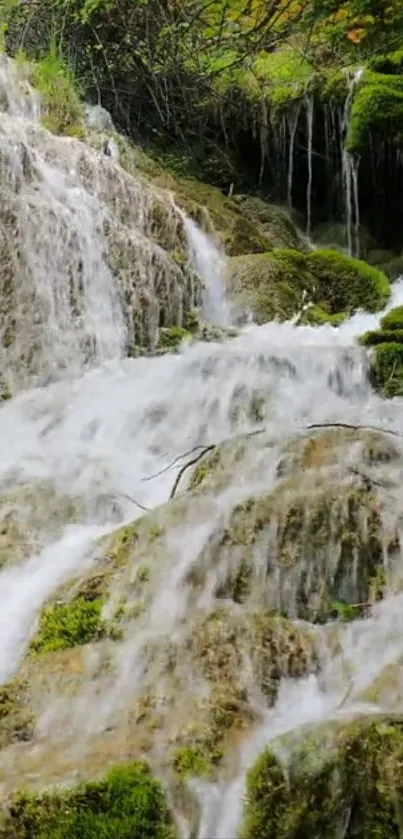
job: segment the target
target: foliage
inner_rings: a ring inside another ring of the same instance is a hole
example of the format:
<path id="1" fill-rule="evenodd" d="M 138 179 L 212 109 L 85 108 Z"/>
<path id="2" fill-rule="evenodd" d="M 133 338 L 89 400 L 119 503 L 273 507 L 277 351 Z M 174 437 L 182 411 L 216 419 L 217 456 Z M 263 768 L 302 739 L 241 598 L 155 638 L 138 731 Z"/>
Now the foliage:
<path id="1" fill-rule="evenodd" d="M 30 648 L 33 653 L 46 653 L 88 643 L 98 639 L 106 634 L 106 625 L 101 616 L 103 604 L 103 598 L 88 600 L 83 597 L 79 597 L 71 602 L 63 603 L 57 603 L 44 608 L 41 614 L 39 629 L 37 635 L 31 643 Z"/>
<path id="2" fill-rule="evenodd" d="M 212 770 L 211 757 L 205 752 L 201 746 L 183 746 L 178 748 L 174 751 L 173 758 L 173 766 L 178 775 L 185 778 L 195 776 L 209 776 Z"/>
<path id="3" fill-rule="evenodd" d="M 44 110 L 43 124 L 53 133 L 80 136 L 84 136 L 83 121 L 83 110 L 73 73 L 65 61 L 58 54 L 54 45 L 49 52 L 35 65 L 34 84 L 42 95 L 42 106 Z"/>
<path id="4" fill-rule="evenodd" d="M 101 780 L 88 782 L 72 789 L 63 789 L 36 795 L 21 793 L 15 796 L 11 803 L 8 822 L 3 831 L 0 827 L 0 837 L 7 839 L 112 839 L 175 839 L 176 833 L 160 783 L 152 776 L 147 765 L 139 762 L 116 767 Z"/>

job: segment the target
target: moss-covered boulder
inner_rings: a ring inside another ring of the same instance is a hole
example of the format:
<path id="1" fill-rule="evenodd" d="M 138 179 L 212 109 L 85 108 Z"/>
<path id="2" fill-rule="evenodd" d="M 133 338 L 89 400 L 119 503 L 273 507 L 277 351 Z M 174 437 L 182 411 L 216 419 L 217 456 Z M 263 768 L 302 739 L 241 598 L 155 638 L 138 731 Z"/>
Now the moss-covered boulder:
<path id="1" fill-rule="evenodd" d="M 336 250 L 318 250 L 305 254 L 291 249 L 276 249 L 266 254 L 245 256 L 230 260 L 229 269 L 229 288 L 236 301 L 252 310 L 256 320 L 260 323 L 276 318 L 287 319 L 299 314 L 301 323 L 319 323 L 329 322 L 336 326 L 346 317 L 359 309 L 377 311 L 386 304 L 390 294 L 389 280 L 380 270 Z"/>
<path id="2" fill-rule="evenodd" d="M 382 309 L 386 304 L 390 295 L 390 286 L 387 277 L 379 270 L 361 260 L 354 259 L 343 253 L 326 249 L 313 251 L 308 258 L 308 264 L 315 278 L 315 285 L 314 302 L 320 305 L 332 315 L 341 312 L 346 312 L 350 314 L 359 309 L 373 312 Z"/>
<path id="3" fill-rule="evenodd" d="M 293 443 L 280 459 L 278 466 L 279 481 L 270 492 L 257 494 L 237 505 L 203 550 L 192 570 L 191 579 L 203 586 L 214 568 L 215 596 L 249 606 L 262 604 L 291 618 L 301 618 L 316 622 L 364 615 L 372 603 L 382 597 L 400 561 L 397 514 L 384 520 L 384 510 L 389 502 L 387 491 L 394 468 L 400 463 L 400 455 L 389 439 L 373 433 L 338 430 L 313 434 L 310 438 Z M 214 485 L 214 479 L 225 487 L 225 459 L 209 455 L 203 465 L 203 459 L 194 472 L 194 493 Z M 245 468 L 241 455 L 240 465 L 231 460 L 232 481 L 237 469 Z M 351 458 L 363 466 L 362 471 L 351 466 Z"/>
<path id="4" fill-rule="evenodd" d="M 118 766 L 100 779 L 87 782 L 75 787 L 57 789 L 37 795 L 21 793 L 15 795 L 3 815 L 0 831 L 1 839 L 21 839 L 28 836 L 34 839 L 92 839 L 96 836 L 118 839 L 175 839 L 178 835 L 161 785 L 151 773 L 147 764 L 139 762 Z"/>
<path id="5" fill-rule="evenodd" d="M 367 146 L 370 132 L 373 137 L 387 136 L 390 142 L 400 143 L 403 131 L 403 76 L 367 70 L 362 78 L 358 91 L 354 97 L 347 139 L 347 147 L 350 152 L 359 152 Z"/>
<path id="6" fill-rule="evenodd" d="M 370 370 L 370 379 L 375 388 L 380 390 L 385 397 L 403 396 L 403 306 L 392 309 L 381 320 L 380 329 L 367 332 L 360 339 L 360 343 L 368 347 L 373 347 Z"/>
<path id="7" fill-rule="evenodd" d="M 291 753 L 289 760 L 284 765 L 272 750 L 265 751 L 248 774 L 245 816 L 241 833 L 242 839 L 293 839 L 297 836 L 355 839 L 400 837 L 401 828 L 401 810 L 403 798 L 403 724 L 399 719 L 365 719 L 345 725 L 327 725 L 304 738 Z"/>
<path id="8" fill-rule="evenodd" d="M 265 254 L 242 256 L 230 259 L 228 269 L 230 294 L 238 304 L 252 311 L 255 320 L 260 324 L 278 318 L 282 320 L 288 320 L 301 311 L 306 296 L 311 297 L 314 289 L 314 278 L 304 255 L 296 250 L 278 249 Z"/>

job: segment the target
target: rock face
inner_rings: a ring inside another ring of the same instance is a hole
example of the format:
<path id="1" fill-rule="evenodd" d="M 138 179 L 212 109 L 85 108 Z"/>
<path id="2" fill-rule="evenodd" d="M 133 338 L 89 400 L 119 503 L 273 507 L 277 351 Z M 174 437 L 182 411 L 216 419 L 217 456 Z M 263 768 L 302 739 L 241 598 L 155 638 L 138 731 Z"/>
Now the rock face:
<path id="1" fill-rule="evenodd" d="M 11 84 L 0 127 L 1 210 L 0 219 L 0 271 L 2 372 L 15 386 L 35 376 L 40 382 L 67 370 L 74 371 L 89 363 L 119 357 L 130 344 L 153 346 L 157 343 L 159 326 L 181 326 L 184 316 L 199 300 L 198 283 L 188 261 L 183 219 L 169 194 L 150 186 L 139 176 L 130 175 L 109 157 L 102 155 L 76 139 L 54 136 L 35 122 L 34 92 L 12 63 L 3 62 L 2 71 Z M 28 86 L 31 122 L 21 118 L 26 110 L 23 85 Z"/>
<path id="2" fill-rule="evenodd" d="M 394 438 L 382 433 L 338 429 L 313 433 L 295 440 L 273 456 L 273 448 L 264 435 L 224 444 L 200 460 L 177 499 L 100 540 L 97 554 L 84 570 L 54 593 L 40 616 L 18 675 L 6 685 L 7 700 L 1 779 L 4 793 L 26 784 L 34 788 L 68 779 L 100 776 L 117 762 L 147 756 L 179 794 L 189 776 L 213 778 L 224 771 L 230 778 L 236 771 L 236 744 L 261 723 L 264 710 L 274 707 L 285 678 L 289 684 L 315 674 L 321 680 L 323 643 L 334 645 L 333 634 L 347 622 L 367 614 L 370 605 L 381 601 L 386 589 L 400 590 L 400 540 L 389 497 L 401 474 L 401 452 Z M 276 804 L 269 773 L 263 805 L 254 802 L 258 773 L 282 772 L 281 765 L 264 757 L 251 777 L 245 836 L 265 836 L 266 809 L 274 808 L 280 819 L 310 779 L 284 782 L 284 796 Z M 272 475 L 263 489 L 235 501 L 228 489 L 241 473 L 253 481 L 257 462 L 259 475 Z M 92 724 L 86 710 L 97 696 L 98 713 Z M 85 737 L 84 753 L 78 753 L 76 743 Z M 337 793 L 343 803 L 348 786 Z M 385 492 L 389 500 L 385 517 Z"/>

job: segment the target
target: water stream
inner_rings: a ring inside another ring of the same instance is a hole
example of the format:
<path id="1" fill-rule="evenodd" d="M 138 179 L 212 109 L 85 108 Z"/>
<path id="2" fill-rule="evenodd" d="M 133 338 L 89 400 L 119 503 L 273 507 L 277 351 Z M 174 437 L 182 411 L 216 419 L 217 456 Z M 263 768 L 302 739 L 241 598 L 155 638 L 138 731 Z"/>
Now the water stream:
<path id="1" fill-rule="evenodd" d="M 58 139 L 56 144 L 70 164 L 68 175 L 58 159 L 51 166 L 39 150 L 30 165 L 40 168 L 43 187 L 35 189 L 24 182 L 19 193 L 27 212 L 24 240 L 27 274 L 47 313 L 35 335 L 45 369 L 65 367 L 68 375 L 38 384 L 35 378 L 0 409 L 0 491 L 48 480 L 62 494 L 81 499 L 83 512 L 80 523 L 69 521 L 58 539 L 47 538 L 44 548 L 16 566 L 0 571 L 0 677 L 4 681 L 16 671 L 27 646 L 34 620 L 47 597 L 82 564 L 100 536 L 167 501 L 184 451 L 255 429 L 256 424 L 245 414 L 234 428 L 233 407 L 239 395 L 265 394 L 269 407 L 265 422 L 268 436 L 283 443 L 314 422 L 344 422 L 402 430 L 402 400 L 384 401 L 373 393 L 367 381 L 367 356 L 354 339 L 379 323 L 380 315 L 357 314 L 340 327 L 297 327 L 291 323 L 244 326 L 238 337 L 224 343 L 196 344 L 164 357 L 131 359 L 122 357 L 124 321 L 121 299 L 103 253 L 99 203 L 75 177 L 78 143 Z M 245 745 L 239 777 L 224 785 L 194 784 L 202 805 L 198 839 L 227 839 L 236 835 L 241 817 L 245 770 L 262 747 L 280 733 L 342 714 L 358 714 L 362 708 L 355 698 L 364 683 L 403 652 L 402 594 L 376 607 L 371 618 L 346 627 L 342 639 L 342 653 L 332 658 L 320 676 L 283 685 L 276 706 L 265 713 L 263 724 Z M 176 565 L 155 598 L 147 618 L 146 632 L 163 637 L 186 615 L 187 603 L 182 581 L 215 526 L 210 516 L 184 534 Z M 195 263 L 205 285 L 204 313 L 212 322 L 226 326 L 231 319 L 224 292 L 222 257 L 212 241 L 190 220 L 185 223 Z M 79 282 L 84 302 L 78 314 L 69 305 L 64 284 L 72 246 L 76 255 L 74 284 Z M 123 648 L 120 691 L 128 678 L 141 680 L 137 645 L 129 641 Z M 29 122 L 19 134 L 36 138 L 30 149 L 51 143 L 46 132 Z M 10 144 L 19 114 L 0 118 L 0 141 Z M 352 685 L 348 700 L 339 708 L 346 689 L 341 675 L 342 657 L 351 663 Z M 94 343 L 91 369 L 86 367 L 82 336 Z M 403 302 L 403 283 L 397 282 L 388 308 Z M 49 219 L 36 215 L 38 197 L 48 205 Z M 246 495 L 252 485 L 247 482 L 236 490 Z M 180 458 L 174 470 L 161 471 L 176 458 Z M 46 538 L 48 522 L 45 514 L 41 527 Z M 22 323 L 18 348 L 25 337 Z M 34 234 L 38 217 L 42 226 Z M 147 234 L 143 224 L 141 242 Z"/>

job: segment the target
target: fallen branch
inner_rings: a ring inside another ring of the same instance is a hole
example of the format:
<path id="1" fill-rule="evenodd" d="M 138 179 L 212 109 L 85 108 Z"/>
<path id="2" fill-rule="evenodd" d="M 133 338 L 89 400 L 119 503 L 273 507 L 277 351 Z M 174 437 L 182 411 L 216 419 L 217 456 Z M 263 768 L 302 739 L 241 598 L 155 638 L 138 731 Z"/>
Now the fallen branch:
<path id="1" fill-rule="evenodd" d="M 119 497 L 124 498 L 128 500 L 140 509 L 145 512 L 150 512 L 150 508 L 143 505 L 131 496 L 125 493 L 119 493 Z"/>
<path id="2" fill-rule="evenodd" d="M 170 495 L 170 500 L 174 497 L 179 484 L 182 477 L 185 472 L 190 466 L 194 465 L 200 461 L 204 456 L 206 454 L 215 449 L 220 444 L 212 444 L 207 446 L 194 458 L 186 463 L 179 471 L 177 475 L 172 489 Z"/>
<path id="3" fill-rule="evenodd" d="M 307 430 L 312 430 L 324 428 L 339 428 L 348 429 L 356 431 L 365 430 L 374 431 L 392 435 L 401 438 L 403 434 L 394 430 L 370 425 L 356 425 L 340 422 L 330 422 L 326 423 L 319 423 L 306 426 Z"/>
<path id="4" fill-rule="evenodd" d="M 190 450 L 178 456 L 170 463 L 157 472 L 153 474 L 142 479 L 145 482 L 150 481 L 170 470 L 172 468 L 182 459 L 192 454 L 196 451 L 206 448 L 206 444 L 201 444 L 194 447 Z"/>

